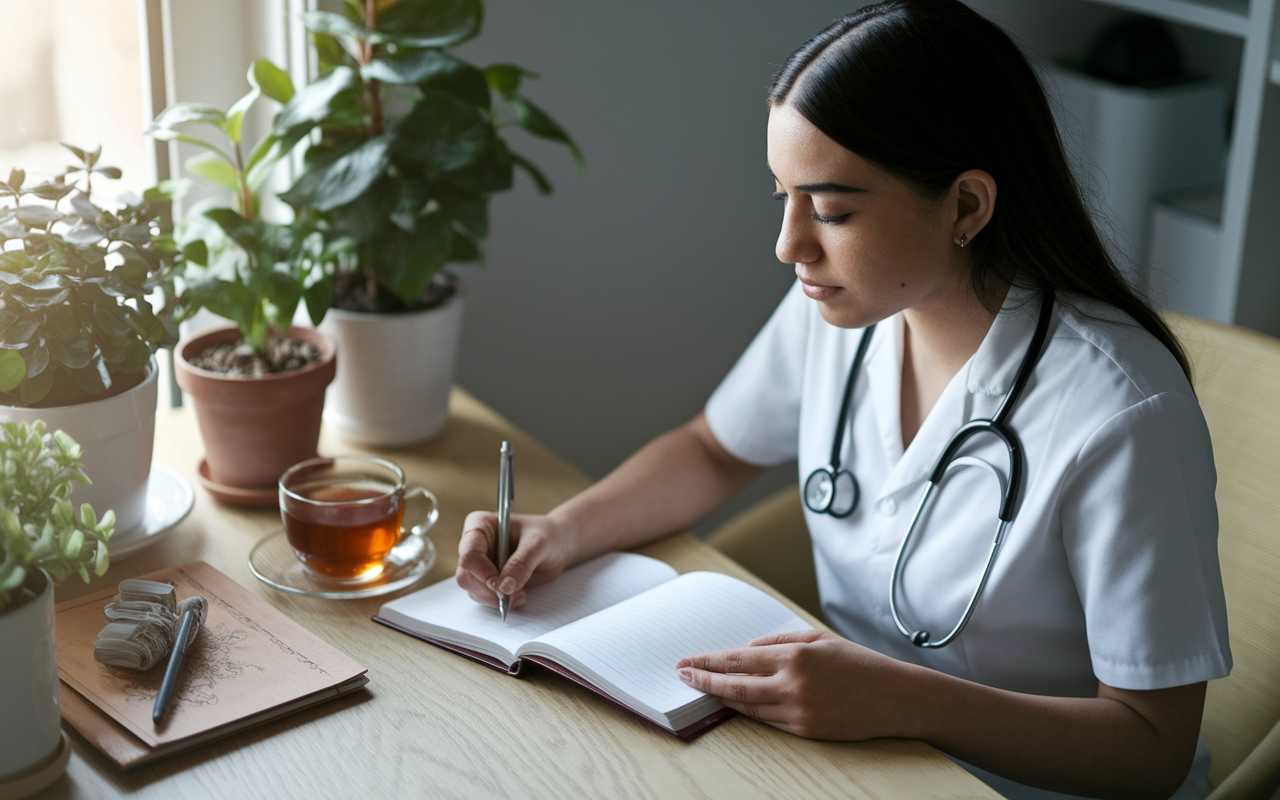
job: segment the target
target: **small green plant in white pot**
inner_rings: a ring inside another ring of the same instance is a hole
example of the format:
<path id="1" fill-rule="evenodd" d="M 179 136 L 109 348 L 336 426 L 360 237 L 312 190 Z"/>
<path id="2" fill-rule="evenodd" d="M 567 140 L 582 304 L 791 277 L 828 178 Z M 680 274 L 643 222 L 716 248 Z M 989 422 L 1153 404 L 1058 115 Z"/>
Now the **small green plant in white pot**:
<path id="1" fill-rule="evenodd" d="M 69 749 L 61 732 L 54 627 L 53 583 L 78 573 L 87 583 L 91 572 L 101 577 L 109 566 L 107 543 L 112 534 L 116 515 L 108 510 L 99 518 L 87 503 L 74 510 L 70 498 L 74 486 L 90 484 L 81 467 L 81 447 L 64 432 L 47 433 L 44 423 L 0 423 L 0 677 L 0 709 L 4 709 L 4 722 L 0 726 L 0 795 L 24 796 L 57 779 L 65 765 Z"/>
<path id="2" fill-rule="evenodd" d="M 100 197 L 121 171 L 100 161 L 100 152 L 67 146 L 72 164 L 51 179 L 37 182 L 16 168 L 0 184 L 0 422 L 44 421 L 50 428 L 64 430 L 87 449 L 86 471 L 100 477 L 94 486 L 77 488 L 75 501 L 116 510 L 120 542 L 143 532 L 152 457 L 157 390 L 156 351 L 178 341 L 173 317 L 173 281 L 186 262 L 167 229 L 170 190 L 159 187 L 117 203 L 102 203 Z M 151 296 L 164 298 L 153 306 Z"/>

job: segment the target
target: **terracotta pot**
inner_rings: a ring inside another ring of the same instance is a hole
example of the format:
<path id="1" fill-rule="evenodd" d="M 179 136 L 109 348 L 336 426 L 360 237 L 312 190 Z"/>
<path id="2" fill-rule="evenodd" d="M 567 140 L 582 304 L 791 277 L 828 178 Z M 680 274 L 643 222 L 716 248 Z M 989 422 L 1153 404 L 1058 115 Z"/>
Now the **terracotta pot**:
<path id="1" fill-rule="evenodd" d="M 424 311 L 390 314 L 364 313 L 330 309 L 319 329 L 332 336 L 345 356 L 333 384 L 328 389 L 324 420 L 350 441 L 383 446 L 395 446 L 425 440 L 441 432 L 448 420 L 449 395 L 454 376 L 463 314 L 463 296 L 455 295 L 439 307 Z"/>
<path id="2" fill-rule="evenodd" d="M 233 377 L 193 367 L 187 359 L 214 345 L 240 341 L 240 330 L 233 326 L 201 332 L 178 343 L 174 374 L 180 387 L 192 400 L 205 447 L 209 478 L 222 486 L 273 491 L 280 475 L 291 465 L 316 456 L 326 386 L 334 379 L 336 364 L 336 348 L 331 338 L 312 328 L 290 327 L 289 337 L 311 343 L 321 352 L 321 360 L 300 369 L 259 377 Z"/>
<path id="3" fill-rule="evenodd" d="M 151 468 L 157 395 L 157 369 L 154 358 L 147 367 L 147 376 L 140 384 L 118 395 L 74 405 L 42 408 L 27 408 L 0 406 L 0 422 L 32 422 L 43 419 L 48 431 L 63 430 L 83 448 L 81 466 L 93 483 L 89 486 L 76 486 L 70 498 L 75 509 L 88 502 L 100 516 L 109 509 L 116 511 L 116 522 L 113 542 L 122 540 L 143 526 L 145 516 L 149 476 Z"/>

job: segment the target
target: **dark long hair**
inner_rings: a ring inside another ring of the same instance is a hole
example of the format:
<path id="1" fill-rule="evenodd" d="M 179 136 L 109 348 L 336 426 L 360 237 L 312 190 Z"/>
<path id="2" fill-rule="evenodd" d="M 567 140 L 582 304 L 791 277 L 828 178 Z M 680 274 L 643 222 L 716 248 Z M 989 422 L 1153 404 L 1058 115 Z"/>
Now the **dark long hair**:
<path id="1" fill-rule="evenodd" d="M 1124 280 L 1098 234 L 1068 163 L 1044 90 L 1025 56 L 1005 32 L 957 0 L 888 0 L 840 18 L 796 51 L 778 72 L 769 91 L 770 106 L 788 103 L 830 138 L 848 150 L 911 183 L 927 196 L 941 197 L 963 171 L 979 168 L 993 175 L 999 190 L 994 216 L 972 242 L 972 285 L 979 299 L 993 311 L 997 287 L 1010 283 L 1052 286 L 1100 300 L 1125 312 L 1166 346 L 1190 379 L 1190 368 L 1183 349 L 1165 322 Z"/>

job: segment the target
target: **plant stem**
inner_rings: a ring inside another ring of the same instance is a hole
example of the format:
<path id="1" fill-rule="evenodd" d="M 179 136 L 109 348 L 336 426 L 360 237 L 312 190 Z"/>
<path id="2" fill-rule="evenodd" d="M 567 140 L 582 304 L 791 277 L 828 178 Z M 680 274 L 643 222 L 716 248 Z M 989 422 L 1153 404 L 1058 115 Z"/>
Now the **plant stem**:
<path id="1" fill-rule="evenodd" d="M 376 275 L 371 269 L 365 272 L 366 280 L 366 290 L 373 305 L 376 309 L 376 301 L 378 290 L 378 283 Z"/>
<path id="2" fill-rule="evenodd" d="M 384 132 L 384 125 L 380 94 L 380 85 L 378 80 L 370 80 L 367 84 L 369 96 L 371 119 L 371 135 L 378 136 Z M 365 26 L 370 30 L 374 30 L 376 23 L 376 0 L 366 0 L 365 7 Z M 363 46 L 362 55 L 362 64 L 368 64 L 373 58 L 373 42 L 366 41 Z"/>

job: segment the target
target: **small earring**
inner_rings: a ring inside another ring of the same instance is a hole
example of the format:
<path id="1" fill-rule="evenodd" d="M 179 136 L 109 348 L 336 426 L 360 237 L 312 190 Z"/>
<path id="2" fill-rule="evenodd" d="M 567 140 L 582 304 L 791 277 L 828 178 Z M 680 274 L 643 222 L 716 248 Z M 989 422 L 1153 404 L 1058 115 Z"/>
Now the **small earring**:
<path id="1" fill-rule="evenodd" d="M 960 248 L 964 248 L 968 242 L 968 238 L 966 234 L 962 233 L 959 238 L 958 244 Z"/>

